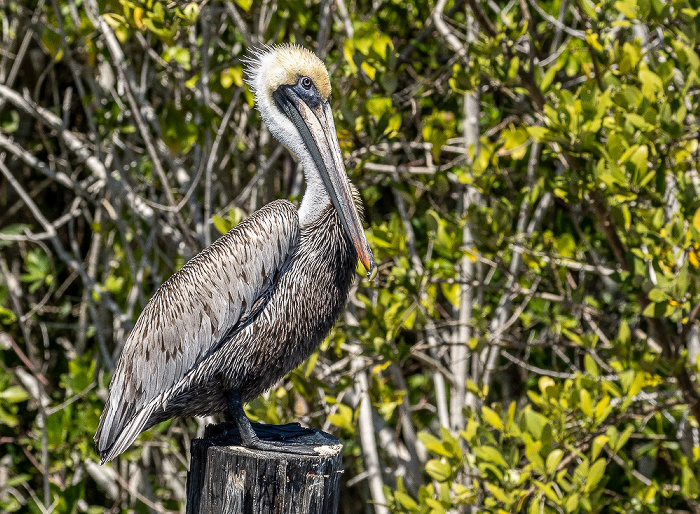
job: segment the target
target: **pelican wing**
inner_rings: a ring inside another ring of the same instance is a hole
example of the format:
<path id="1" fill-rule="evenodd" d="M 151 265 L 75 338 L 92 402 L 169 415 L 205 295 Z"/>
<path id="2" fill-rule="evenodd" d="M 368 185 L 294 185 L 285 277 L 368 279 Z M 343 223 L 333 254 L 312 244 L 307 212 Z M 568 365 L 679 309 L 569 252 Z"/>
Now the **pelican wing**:
<path id="1" fill-rule="evenodd" d="M 110 385 L 109 396 L 102 414 L 95 440 L 104 462 L 112 458 L 128 446 L 143 428 L 155 403 L 160 403 L 164 409 L 174 387 L 204 359 L 215 351 L 251 318 L 270 292 L 279 276 L 289 264 L 297 248 L 299 237 L 298 215 L 294 206 L 286 200 L 278 200 L 263 207 L 192 259 L 161 286 L 148 303 L 126 341 Z"/>

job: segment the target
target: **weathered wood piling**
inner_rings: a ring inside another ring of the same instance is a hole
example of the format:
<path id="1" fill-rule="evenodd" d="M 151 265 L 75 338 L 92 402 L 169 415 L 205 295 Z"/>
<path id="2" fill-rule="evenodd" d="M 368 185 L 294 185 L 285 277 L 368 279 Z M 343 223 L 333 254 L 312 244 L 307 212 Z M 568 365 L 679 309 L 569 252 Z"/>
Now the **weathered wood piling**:
<path id="1" fill-rule="evenodd" d="M 230 424 L 209 425 L 202 439 L 193 440 L 191 446 L 191 462 L 187 482 L 187 514 L 257 514 L 278 513 L 282 514 L 335 513 L 338 508 L 342 459 L 342 444 L 338 439 L 323 431 L 302 429 L 299 435 L 289 436 L 289 425 L 279 427 L 264 425 L 265 434 L 261 439 L 284 439 L 286 443 L 312 445 L 319 450 L 317 456 L 253 450 L 240 446 L 240 438 Z"/>

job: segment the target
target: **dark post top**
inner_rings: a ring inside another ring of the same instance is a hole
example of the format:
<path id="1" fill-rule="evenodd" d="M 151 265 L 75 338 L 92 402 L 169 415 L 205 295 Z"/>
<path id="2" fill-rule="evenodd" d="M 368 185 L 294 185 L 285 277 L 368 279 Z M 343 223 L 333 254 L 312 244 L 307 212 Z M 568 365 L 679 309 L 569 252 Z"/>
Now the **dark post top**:
<path id="1" fill-rule="evenodd" d="M 255 424 L 255 431 L 261 439 L 283 440 L 291 444 L 314 445 L 318 452 L 317 456 L 254 450 L 240 446 L 240 439 L 231 424 L 208 425 L 202 439 L 193 440 L 191 446 L 191 460 L 187 483 L 187 514 L 266 514 L 270 513 L 289 514 L 335 514 L 338 508 L 342 459 L 342 443 L 332 435 L 317 430 L 303 429 L 296 424 L 279 426 Z"/>

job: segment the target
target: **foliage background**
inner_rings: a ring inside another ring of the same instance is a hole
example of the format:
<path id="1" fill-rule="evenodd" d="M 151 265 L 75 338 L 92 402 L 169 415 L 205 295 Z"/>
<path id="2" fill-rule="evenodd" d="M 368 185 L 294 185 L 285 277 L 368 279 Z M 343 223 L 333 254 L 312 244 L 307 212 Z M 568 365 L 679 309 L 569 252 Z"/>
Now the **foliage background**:
<path id="1" fill-rule="evenodd" d="M 345 443 L 342 512 L 634 512 L 699 511 L 700 397 L 697 390 L 700 295 L 700 213 L 698 163 L 698 92 L 700 5 L 697 0 L 582 0 L 331 1 L 275 0 L 195 3 L 130 0 L 3 0 L 0 28 L 0 206 L 0 510 L 42 512 L 182 512 L 189 441 L 211 420 L 173 420 L 148 431 L 114 464 L 98 467 L 92 440 L 120 345 L 155 288 L 193 255 L 262 204 L 279 197 L 299 199 L 304 190 L 296 160 L 262 128 L 241 75 L 245 51 L 262 43 L 299 42 L 323 57 L 331 72 L 336 123 L 349 175 L 362 192 L 367 211 L 368 235 L 381 269 L 374 284 L 358 279 L 347 312 L 317 353 L 267 395 L 248 406 L 250 416 L 269 422 L 296 420 L 337 434 Z"/>

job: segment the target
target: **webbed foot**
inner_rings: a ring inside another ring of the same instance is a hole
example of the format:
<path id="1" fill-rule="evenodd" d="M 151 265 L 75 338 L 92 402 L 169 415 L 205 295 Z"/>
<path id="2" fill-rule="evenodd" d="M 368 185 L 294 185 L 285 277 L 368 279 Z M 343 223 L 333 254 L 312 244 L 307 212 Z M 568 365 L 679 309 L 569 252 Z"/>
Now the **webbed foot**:
<path id="1" fill-rule="evenodd" d="M 314 430 L 302 427 L 297 422 L 283 425 L 270 425 L 259 423 L 251 423 L 245 414 L 239 392 L 231 389 L 227 394 L 228 411 L 227 415 L 235 424 L 244 447 L 264 451 L 268 451 L 299 455 L 319 455 L 315 448 L 322 445 L 316 445 L 312 443 L 294 443 L 288 441 L 301 436 L 306 436 L 316 434 Z"/>

